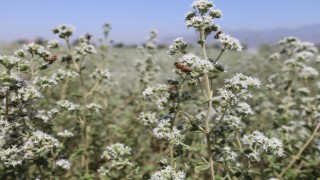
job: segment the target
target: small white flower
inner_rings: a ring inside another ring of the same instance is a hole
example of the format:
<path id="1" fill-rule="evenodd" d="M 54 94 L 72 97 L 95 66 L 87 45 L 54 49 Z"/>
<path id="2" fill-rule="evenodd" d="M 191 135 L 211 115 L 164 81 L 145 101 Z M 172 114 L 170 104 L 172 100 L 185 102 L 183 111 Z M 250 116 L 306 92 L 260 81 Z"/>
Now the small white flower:
<path id="1" fill-rule="evenodd" d="M 52 29 L 53 33 L 58 35 L 60 38 L 65 39 L 69 39 L 70 35 L 71 37 L 75 29 L 75 27 L 71 25 L 60 24 L 62 25 L 60 25 L 56 28 Z"/>
<path id="2" fill-rule="evenodd" d="M 228 34 L 224 33 L 221 33 L 217 39 L 217 41 L 221 43 L 224 49 L 228 49 L 238 51 L 242 51 L 242 47 L 243 48 L 238 39 L 237 39 L 233 37 Z"/>
<path id="3" fill-rule="evenodd" d="M 149 180 L 166 180 L 170 179 L 175 180 L 184 180 L 186 177 L 186 173 L 184 171 L 180 171 L 176 172 L 171 166 L 167 166 L 165 167 L 159 171 L 156 172 L 151 175 L 151 179 Z"/>
<path id="4" fill-rule="evenodd" d="M 111 71 L 110 73 L 109 69 L 96 69 L 90 76 L 95 79 L 102 79 L 100 80 L 105 79 L 110 79 L 111 77 Z"/>
<path id="5" fill-rule="evenodd" d="M 144 126 L 145 125 L 146 126 L 152 124 L 156 122 L 156 113 L 152 112 L 141 112 L 138 118 L 138 120 L 142 122 Z"/>
<path id="6" fill-rule="evenodd" d="M 191 6 L 191 7 L 200 11 L 200 12 L 204 12 L 204 13 L 210 9 L 210 8 L 214 8 L 215 6 L 212 1 L 206 0 L 194 0 L 194 1 Z"/>
<path id="7" fill-rule="evenodd" d="M 149 87 L 145 89 L 142 94 L 144 95 L 142 96 L 146 96 L 144 97 L 149 96 L 153 94 L 153 88 L 151 87 Z"/>
<path id="8" fill-rule="evenodd" d="M 77 105 L 68 101 L 69 100 L 61 100 L 57 102 L 56 102 L 60 107 L 62 110 L 73 111 L 78 110 L 76 109 L 80 106 L 78 105 Z"/>
<path id="9" fill-rule="evenodd" d="M 192 17 L 189 21 L 188 19 L 186 22 L 187 27 L 193 27 L 197 28 L 209 26 L 212 22 L 212 17 L 208 16 L 196 16 Z"/>
<path id="10" fill-rule="evenodd" d="M 107 146 L 105 150 L 101 156 L 101 158 L 104 158 L 109 160 L 111 159 L 115 159 L 120 158 L 125 155 L 130 155 L 131 153 L 131 148 L 121 143 L 117 143 L 109 146 Z"/>
<path id="11" fill-rule="evenodd" d="M 91 103 L 85 106 L 91 111 L 99 112 L 102 108 L 102 106 L 94 103 Z"/>
<path id="12" fill-rule="evenodd" d="M 185 52 L 186 46 L 187 48 L 187 43 L 185 42 L 184 41 L 182 37 L 178 38 L 176 38 L 173 43 L 173 45 L 172 43 L 169 47 L 169 50 L 168 51 L 169 55 L 173 55 L 180 52 L 184 54 Z"/>
<path id="13" fill-rule="evenodd" d="M 67 130 L 63 130 L 65 131 L 60 132 L 59 131 L 57 135 L 64 138 L 69 138 L 74 136 L 75 135 L 71 132 Z"/>
<path id="14" fill-rule="evenodd" d="M 75 48 L 75 52 L 76 54 L 84 56 L 88 54 L 93 54 L 97 53 L 97 52 L 94 46 L 85 42 L 84 42 L 80 44 L 80 46 Z"/>
<path id="15" fill-rule="evenodd" d="M 157 127 L 153 129 L 153 133 L 156 138 L 159 139 L 165 139 L 169 140 L 171 139 L 175 139 L 179 140 L 182 137 L 181 132 L 180 130 L 179 130 L 175 127 L 172 128 L 172 130 L 170 130 L 171 124 L 169 119 L 162 119 L 164 120 L 160 120 L 157 124 Z"/>
<path id="16" fill-rule="evenodd" d="M 241 113 L 249 115 L 247 114 L 253 114 L 252 110 L 251 109 L 250 105 L 244 102 L 241 102 L 237 104 L 236 110 L 240 113 Z"/>
<path id="17" fill-rule="evenodd" d="M 69 170 L 71 165 L 69 161 L 65 159 L 61 159 L 56 161 L 57 166 L 58 166 L 66 170 Z"/>
<path id="18" fill-rule="evenodd" d="M 50 48 L 55 49 L 53 48 L 58 48 L 59 46 L 59 41 L 57 40 L 52 40 L 47 42 L 47 47 Z"/>

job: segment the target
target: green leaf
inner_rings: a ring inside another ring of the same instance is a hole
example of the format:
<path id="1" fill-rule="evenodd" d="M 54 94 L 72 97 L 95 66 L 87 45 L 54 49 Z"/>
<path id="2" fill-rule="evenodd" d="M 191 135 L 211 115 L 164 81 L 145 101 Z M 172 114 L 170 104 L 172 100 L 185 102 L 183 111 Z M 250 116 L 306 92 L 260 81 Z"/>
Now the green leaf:
<path id="1" fill-rule="evenodd" d="M 210 168 L 210 165 L 208 164 L 200 164 L 196 166 L 194 170 L 196 171 L 194 172 L 198 172 L 206 170 Z"/>

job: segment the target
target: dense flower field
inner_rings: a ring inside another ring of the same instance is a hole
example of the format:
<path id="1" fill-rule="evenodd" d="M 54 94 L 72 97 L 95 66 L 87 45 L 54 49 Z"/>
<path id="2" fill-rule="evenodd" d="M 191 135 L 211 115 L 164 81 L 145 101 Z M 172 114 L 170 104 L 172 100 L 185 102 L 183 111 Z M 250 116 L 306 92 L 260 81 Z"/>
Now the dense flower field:
<path id="1" fill-rule="evenodd" d="M 275 47 L 259 48 L 258 53 L 246 52 L 239 40 L 226 32 L 214 21 L 222 17 L 222 12 L 209 0 L 194 0 L 191 6 L 191 11 L 185 15 L 186 27 L 197 32 L 198 42 L 185 42 L 183 37 L 175 38 L 167 49 L 162 49 L 157 46 L 157 32 L 153 29 L 144 45 L 134 48 L 113 48 L 108 41 L 108 34 L 111 29 L 111 24 L 104 24 L 103 29 L 106 38 L 98 42 L 93 42 L 90 34 L 86 34 L 75 43 L 69 43 L 76 27 L 63 24 L 51 30 L 59 39 L 48 41 L 45 44 L 29 43 L 15 49 L 6 49 L 7 54 L 0 54 L 0 160 L 0 179 L 141 179 L 162 180 L 203 179 L 316 179 L 320 177 L 320 94 L 319 68 L 320 57 L 314 44 L 302 41 L 295 37 L 282 38 Z M 209 39 L 215 41 L 219 46 L 215 48 L 208 43 Z"/>

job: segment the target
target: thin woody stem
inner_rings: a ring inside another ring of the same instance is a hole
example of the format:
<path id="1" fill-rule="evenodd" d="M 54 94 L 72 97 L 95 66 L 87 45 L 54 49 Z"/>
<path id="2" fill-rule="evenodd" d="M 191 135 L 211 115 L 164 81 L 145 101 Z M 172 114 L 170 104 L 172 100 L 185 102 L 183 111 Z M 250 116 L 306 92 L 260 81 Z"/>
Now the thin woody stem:
<path id="1" fill-rule="evenodd" d="M 204 96 L 207 98 L 208 102 L 208 107 L 205 122 L 205 132 L 207 147 L 207 152 L 210 168 L 211 179 L 214 180 L 215 180 L 214 163 L 212 156 L 212 150 L 211 145 L 210 132 L 209 121 L 211 116 L 212 106 L 212 93 L 211 86 L 209 80 L 208 73 L 204 73 L 204 75 L 202 83 L 204 84 L 205 90 Z M 205 43 L 206 45 L 204 34 L 204 28 L 200 33 L 200 39 L 204 57 L 205 59 L 209 58 L 207 56 L 206 48 Z"/>

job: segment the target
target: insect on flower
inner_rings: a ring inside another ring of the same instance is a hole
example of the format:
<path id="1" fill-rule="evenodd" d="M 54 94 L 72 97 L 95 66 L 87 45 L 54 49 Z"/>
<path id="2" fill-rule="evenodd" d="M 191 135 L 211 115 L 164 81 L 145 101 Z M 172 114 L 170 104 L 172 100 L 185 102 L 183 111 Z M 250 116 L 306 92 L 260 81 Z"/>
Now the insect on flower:
<path id="1" fill-rule="evenodd" d="M 190 68 L 186 66 L 181 64 L 182 63 L 175 62 L 175 67 L 181 71 L 182 72 L 188 73 L 192 71 L 191 70 Z"/>
<path id="2" fill-rule="evenodd" d="M 168 92 L 173 92 L 177 91 L 177 86 L 174 85 L 170 85 L 168 88 Z"/>
<path id="3" fill-rule="evenodd" d="M 57 60 L 57 56 L 56 55 L 52 55 L 54 56 L 46 57 L 44 60 L 48 62 L 50 63 L 48 64 L 51 64 Z"/>
<path id="4" fill-rule="evenodd" d="M 214 37 L 214 39 L 219 39 L 221 34 L 224 33 L 222 31 L 218 31 Z"/>

